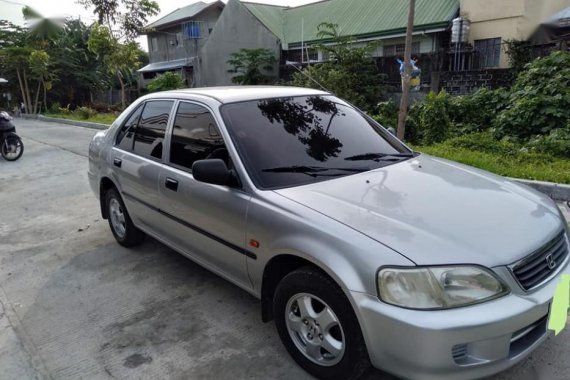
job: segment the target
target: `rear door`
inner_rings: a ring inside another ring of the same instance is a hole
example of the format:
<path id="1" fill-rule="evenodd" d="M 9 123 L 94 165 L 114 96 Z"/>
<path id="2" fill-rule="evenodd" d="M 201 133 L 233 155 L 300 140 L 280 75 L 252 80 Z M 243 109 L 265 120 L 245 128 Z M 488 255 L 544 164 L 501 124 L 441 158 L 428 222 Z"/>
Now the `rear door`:
<path id="1" fill-rule="evenodd" d="M 182 248 L 187 255 L 225 277 L 246 288 L 251 288 L 246 268 L 246 257 L 248 253 L 245 249 L 246 213 L 250 196 L 239 188 L 213 185 L 195 181 L 192 175 L 192 164 L 198 160 L 210 158 L 221 158 L 231 167 L 232 163 L 214 117 L 208 108 L 196 103 L 181 101 L 178 105 L 169 139 L 170 143 L 168 155 L 160 174 L 159 185 L 160 208 L 171 221 L 161 227 L 171 242 Z"/>
<path id="2" fill-rule="evenodd" d="M 112 151 L 112 165 L 123 198 L 130 215 L 137 226 L 155 228 L 161 221 L 158 206 L 158 181 L 163 154 L 163 148 L 166 129 L 174 102 L 170 100 L 151 100 L 144 103 L 132 113 L 117 135 L 116 144 Z"/>

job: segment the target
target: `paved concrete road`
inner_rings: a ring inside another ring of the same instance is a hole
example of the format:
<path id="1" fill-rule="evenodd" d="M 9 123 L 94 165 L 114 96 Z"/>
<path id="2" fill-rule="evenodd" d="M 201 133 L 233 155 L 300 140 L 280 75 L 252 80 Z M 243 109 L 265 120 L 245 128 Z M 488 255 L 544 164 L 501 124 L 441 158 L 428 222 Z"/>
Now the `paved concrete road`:
<path id="1" fill-rule="evenodd" d="M 94 379 L 131 378 L 302 379 L 309 378 L 289 357 L 281 345 L 273 325 L 260 323 L 259 302 L 248 294 L 151 239 L 135 250 L 124 249 L 114 242 L 106 221 L 101 220 L 97 203 L 90 190 L 86 179 L 88 142 L 96 131 L 50 123 L 17 120 L 18 133 L 23 137 L 26 149 L 23 158 L 13 163 L 0 160 L 0 379 Z M 570 373 L 570 334 L 568 330 L 556 339 L 551 339 L 527 361 L 496 378 L 501 379 L 519 379 L 522 374 L 547 373 L 553 378 L 566 379 Z M 393 377 L 371 370 L 367 378 L 388 379 Z"/>

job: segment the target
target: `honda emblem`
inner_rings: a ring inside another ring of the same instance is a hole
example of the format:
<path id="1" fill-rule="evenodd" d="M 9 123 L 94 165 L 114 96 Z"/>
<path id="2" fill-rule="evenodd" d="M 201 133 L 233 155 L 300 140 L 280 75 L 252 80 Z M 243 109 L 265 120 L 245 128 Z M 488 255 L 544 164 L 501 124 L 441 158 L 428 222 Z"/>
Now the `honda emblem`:
<path id="1" fill-rule="evenodd" d="M 556 266 L 556 262 L 554 259 L 552 254 L 550 254 L 546 256 L 545 260 L 549 269 L 551 270 L 555 268 Z"/>

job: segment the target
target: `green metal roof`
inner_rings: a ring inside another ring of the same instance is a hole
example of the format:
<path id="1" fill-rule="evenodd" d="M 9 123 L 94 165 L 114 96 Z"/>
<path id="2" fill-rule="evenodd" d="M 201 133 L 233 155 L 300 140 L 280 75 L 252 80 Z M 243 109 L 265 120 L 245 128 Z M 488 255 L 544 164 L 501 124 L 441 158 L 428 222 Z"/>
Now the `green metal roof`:
<path id="1" fill-rule="evenodd" d="M 255 17 L 261 22 L 274 34 L 283 41 L 284 30 L 283 19 L 283 11 L 287 8 L 283 7 L 263 4 L 253 3 L 243 3 Z"/>
<path id="2" fill-rule="evenodd" d="M 146 28 L 158 28 L 163 26 L 181 21 L 195 16 L 207 8 L 214 5 L 220 6 L 224 6 L 223 2 L 218 1 L 214 3 L 206 3 L 199 1 L 184 7 L 180 8 L 149 24 Z"/>
<path id="3" fill-rule="evenodd" d="M 401 0 L 327 0 L 297 7 L 281 7 L 243 2 L 250 12 L 284 43 L 292 45 L 299 44 L 303 41 L 308 42 L 318 41 L 317 32 L 317 26 L 323 22 L 338 24 L 341 35 L 352 35 L 358 37 L 373 37 L 398 33 L 406 30 L 407 18 L 409 1 Z M 452 19 L 457 15 L 459 8 L 459 0 L 417 0 L 415 14 L 415 30 L 422 30 L 437 27 L 447 26 Z"/>

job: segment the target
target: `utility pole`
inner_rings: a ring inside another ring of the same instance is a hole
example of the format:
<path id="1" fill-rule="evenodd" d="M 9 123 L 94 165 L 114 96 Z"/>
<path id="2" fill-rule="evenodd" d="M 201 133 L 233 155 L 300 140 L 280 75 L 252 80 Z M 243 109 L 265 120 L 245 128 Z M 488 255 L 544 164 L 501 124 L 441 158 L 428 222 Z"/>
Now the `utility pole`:
<path id="1" fill-rule="evenodd" d="M 405 134 L 405 124 L 409 99 L 410 86 L 412 66 L 411 65 L 412 36 L 415 12 L 415 0 L 409 0 L 409 8 L 407 28 L 405 44 L 404 63 L 404 73 L 402 77 L 402 95 L 400 104 L 400 108 L 398 120 L 397 137 L 403 141 Z"/>

